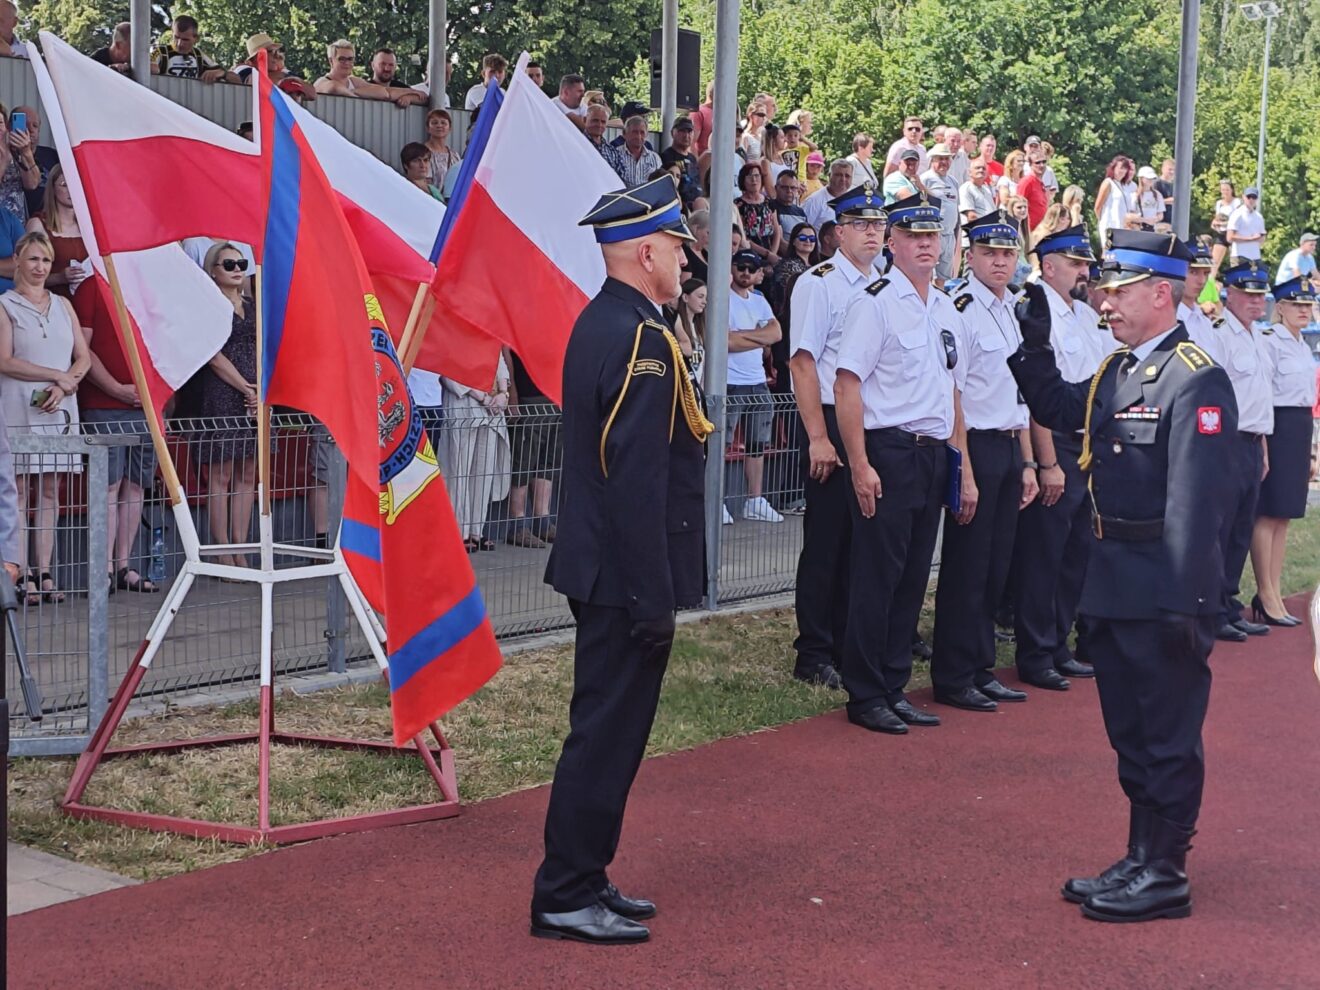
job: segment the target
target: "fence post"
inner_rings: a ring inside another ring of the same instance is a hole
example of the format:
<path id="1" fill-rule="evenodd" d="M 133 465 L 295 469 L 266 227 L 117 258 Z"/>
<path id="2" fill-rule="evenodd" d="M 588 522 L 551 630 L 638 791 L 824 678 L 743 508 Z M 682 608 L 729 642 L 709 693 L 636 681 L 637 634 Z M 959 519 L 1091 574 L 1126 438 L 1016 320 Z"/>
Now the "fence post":
<path id="1" fill-rule="evenodd" d="M 108 538 L 108 444 L 96 441 L 100 438 L 88 438 L 86 483 L 88 535 L 87 585 L 88 591 L 88 628 L 87 713 L 89 733 L 95 729 L 105 712 L 108 699 L 109 656 L 110 641 L 108 603 L 109 589 L 104 577 L 111 550 Z"/>
<path id="2" fill-rule="evenodd" d="M 327 665 L 330 672 L 337 673 L 346 673 L 345 643 L 347 615 L 346 604 L 339 578 L 326 578 L 326 615 Z M 342 516 L 347 475 L 346 462 L 337 445 L 331 444 L 327 485 L 327 539 L 333 546 Z M 330 443 L 327 433 L 317 438 L 315 442 Z"/>

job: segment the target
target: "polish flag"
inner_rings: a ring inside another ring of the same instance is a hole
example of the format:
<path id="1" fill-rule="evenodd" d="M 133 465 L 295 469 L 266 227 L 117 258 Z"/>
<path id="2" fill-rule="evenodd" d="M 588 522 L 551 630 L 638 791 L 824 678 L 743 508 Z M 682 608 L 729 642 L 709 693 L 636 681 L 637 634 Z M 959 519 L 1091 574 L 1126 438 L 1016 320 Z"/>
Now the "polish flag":
<path id="1" fill-rule="evenodd" d="M 445 214 L 445 206 L 419 189 L 373 155 L 345 139 L 340 133 L 278 90 L 335 191 L 363 257 L 393 340 L 398 344 L 420 286 L 431 284 L 435 272 L 428 256 Z M 433 311 L 415 365 L 483 391 L 492 388 L 500 351 L 500 341 L 467 325 L 443 325 Z"/>
<path id="2" fill-rule="evenodd" d="M 564 353 L 574 321 L 605 280 L 605 265 L 591 228 L 577 226 L 603 194 L 623 188 L 623 182 L 579 131 L 523 71 L 530 55 L 522 53 L 485 146 L 468 152 L 481 155 L 473 179 L 441 250 L 434 284 L 442 319 L 476 327 L 512 346 L 539 387 L 556 403 L 560 402 Z"/>
<path id="3" fill-rule="evenodd" d="M 240 241 L 258 248 L 265 224 L 260 148 L 252 143 L 85 56 L 49 32 L 40 32 L 43 50 L 73 155 L 80 172 L 90 214 L 100 236 L 101 250 L 107 253 L 146 249 L 197 235 Z"/>
<path id="4" fill-rule="evenodd" d="M 146 239 L 158 243 L 144 249 L 120 249 L 114 252 L 115 270 L 143 364 L 152 406 L 158 418 L 167 399 L 218 352 L 230 335 L 234 310 L 213 282 L 174 240 L 163 244 L 155 236 Z M 107 272 L 102 253 L 110 251 L 107 245 L 124 243 L 104 227 L 106 213 L 91 209 L 82 165 L 87 159 L 74 148 L 66 125 L 69 119 L 67 99 L 81 99 L 81 89 L 60 91 L 41 56 L 29 44 L 30 60 L 80 228 L 99 291 L 106 291 Z M 86 58 L 49 33 L 41 32 L 42 47 L 50 60 L 77 67 L 64 77 L 81 79 L 85 69 L 94 89 L 127 81 L 119 74 Z M 135 156 L 116 164 L 112 145 L 96 149 L 92 163 L 102 187 L 109 185 L 133 186 L 142 179 L 132 174 Z M 187 195 L 178 176 L 161 191 L 172 198 L 172 211 L 180 217 L 190 216 Z M 141 228 L 151 220 L 155 209 L 133 220 Z M 132 100 L 109 115 L 134 113 Z M 178 237 L 200 235 L 206 231 L 189 227 Z M 137 93 L 150 93 L 138 84 L 126 83 Z M 148 210 L 136 197 L 136 209 Z"/>

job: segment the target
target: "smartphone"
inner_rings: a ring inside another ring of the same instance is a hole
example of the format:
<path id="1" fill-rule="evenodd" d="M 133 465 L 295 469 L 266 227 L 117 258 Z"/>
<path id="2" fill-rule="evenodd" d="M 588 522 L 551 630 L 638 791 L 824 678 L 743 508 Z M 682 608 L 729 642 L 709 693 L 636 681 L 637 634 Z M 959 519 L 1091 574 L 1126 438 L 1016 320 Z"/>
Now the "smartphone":
<path id="1" fill-rule="evenodd" d="M 11 130 L 25 132 L 27 131 L 27 120 L 26 113 L 22 111 L 16 111 L 11 114 L 10 127 Z"/>
<path id="2" fill-rule="evenodd" d="M 32 393 L 31 402 L 31 407 L 41 407 L 50 399 L 50 389 L 34 389 Z"/>

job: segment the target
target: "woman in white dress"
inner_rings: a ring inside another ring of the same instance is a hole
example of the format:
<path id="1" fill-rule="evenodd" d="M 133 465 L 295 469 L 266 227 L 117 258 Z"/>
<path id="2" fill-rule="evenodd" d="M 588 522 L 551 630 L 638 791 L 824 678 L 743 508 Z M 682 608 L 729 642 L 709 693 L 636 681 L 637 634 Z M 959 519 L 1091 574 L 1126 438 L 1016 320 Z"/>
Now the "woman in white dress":
<path id="1" fill-rule="evenodd" d="M 496 544 L 482 534 L 490 504 L 508 496 L 512 463 L 505 411 L 508 405 L 509 373 L 501 356 L 492 388 L 486 392 L 464 386 L 447 378 L 441 380 L 447 396 L 444 401 L 444 461 L 450 471 L 446 479 L 457 522 L 468 553 L 495 550 Z"/>
<path id="2" fill-rule="evenodd" d="M 51 242 L 43 232 L 30 232 L 15 244 L 14 288 L 0 295 L 0 397 L 7 426 L 35 433 L 65 435 L 78 433 L 77 387 L 91 366 L 89 350 L 70 301 L 46 290 L 46 283 L 55 256 Z M 40 597 L 51 604 L 65 600 L 56 586 L 51 571 L 59 503 L 60 474 L 82 472 L 81 456 L 16 454 L 15 461 L 21 520 L 29 519 L 29 475 L 37 475 L 37 501 L 35 517 L 35 566 L 28 572 L 26 533 L 21 545 L 19 593 L 27 604 L 36 604 Z"/>
<path id="3" fill-rule="evenodd" d="M 1139 217 L 1137 206 L 1137 186 L 1134 180 L 1135 166 L 1131 159 L 1121 154 L 1114 158 L 1106 169 L 1105 176 L 1097 192 L 1093 209 L 1096 215 L 1102 250 L 1108 247 L 1108 232 L 1112 229 L 1125 229 L 1130 219 Z"/>

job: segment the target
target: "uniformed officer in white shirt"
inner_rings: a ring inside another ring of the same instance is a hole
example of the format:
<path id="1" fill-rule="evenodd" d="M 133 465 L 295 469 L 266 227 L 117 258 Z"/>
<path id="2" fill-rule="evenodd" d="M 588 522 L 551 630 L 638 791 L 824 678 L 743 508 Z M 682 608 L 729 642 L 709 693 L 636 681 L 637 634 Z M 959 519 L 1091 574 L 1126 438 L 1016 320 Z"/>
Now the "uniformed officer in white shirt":
<path id="1" fill-rule="evenodd" d="M 798 564 L 795 597 L 798 630 L 794 677 L 834 688 L 843 686 L 839 674 L 848 606 L 848 579 L 852 492 L 835 414 L 834 383 L 843 316 L 849 304 L 883 273 L 874 265 L 883 248 L 887 217 L 879 191 L 870 183 L 855 187 L 829 203 L 838 218 L 840 247 L 830 260 L 814 265 L 795 280 L 790 302 L 790 371 L 800 418 L 799 437 L 806 508 L 803 523 L 803 545 Z"/>
<path id="2" fill-rule="evenodd" d="M 962 494 L 958 513 L 946 512 L 940 578 L 937 591 L 931 672 L 935 701 L 972 711 L 995 711 L 998 701 L 1024 701 L 1026 693 L 1004 686 L 995 677 L 994 614 L 1008 580 L 1019 511 L 1034 499 L 1038 489 L 1029 431 L 1030 416 L 1010 371 L 1006 358 L 1018 349 L 1021 339 L 1009 286 L 1019 257 L 1019 229 L 996 209 L 968 226 L 970 278 L 966 290 L 952 301 L 960 317 L 957 329 L 959 360 L 954 370 L 967 440 L 962 448 Z"/>
<path id="3" fill-rule="evenodd" d="M 1017 578 L 1015 630 L 1016 667 L 1021 681 L 1050 690 L 1067 690 L 1070 677 L 1094 677 L 1092 666 L 1074 657 L 1068 646 L 1068 636 L 1076 620 L 1086 566 L 1094 537 L 1085 476 L 1078 463 L 1082 447 L 1082 432 L 1052 431 L 1032 421 L 1030 431 L 1038 465 L 1039 498 L 1024 509 L 1019 517 L 1013 572 Z M 1119 346 L 1110 333 L 1100 327 L 1097 313 L 1085 302 L 1091 265 L 1095 260 L 1086 228 L 1079 224 L 1042 239 L 1035 248 L 1041 263 L 1041 281 L 1052 319 L 1051 341 L 1057 366 L 1065 382 L 1088 382 L 1109 353 Z"/>
<path id="4" fill-rule="evenodd" d="M 1213 269 L 1213 261 L 1210 247 L 1194 239 L 1184 243 L 1192 256 L 1182 299 L 1177 308 L 1178 319 L 1183 323 L 1191 340 L 1207 352 L 1216 363 L 1223 367 L 1225 362 L 1220 346 L 1220 336 L 1214 329 L 1212 319 L 1202 311 L 1197 301 Z"/>
<path id="5" fill-rule="evenodd" d="M 1226 466 L 1237 482 L 1237 491 L 1221 534 L 1225 569 L 1222 619 L 1216 635 L 1221 640 L 1241 642 L 1249 635 L 1265 635 L 1269 627 L 1241 617 L 1242 603 L 1236 599 L 1240 580 L 1249 550 L 1261 480 L 1268 469 L 1266 438 L 1273 430 L 1273 402 L 1271 354 L 1262 346 L 1260 334 L 1251 325 L 1264 316 L 1271 283 L 1268 267 L 1258 261 L 1244 261 L 1227 270 L 1222 277 L 1227 293 L 1225 316 L 1214 324 L 1224 365 L 1234 389 L 1238 410 L 1238 439 L 1231 447 L 1235 462 Z"/>
<path id="6" fill-rule="evenodd" d="M 938 724 L 938 718 L 915 707 L 904 696 L 912 665 L 912 640 L 927 584 L 949 473 L 948 442 L 963 446 L 954 377 L 958 353 L 958 314 L 951 299 L 930 284 L 938 260 L 942 222 L 939 206 L 920 194 L 889 204 L 890 247 L 894 261 L 888 275 L 870 284 L 849 306 L 843 319 L 834 390 L 838 420 L 853 487 L 849 607 L 842 668 L 849 721 L 872 731 L 903 734 L 909 724 Z"/>

